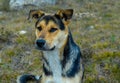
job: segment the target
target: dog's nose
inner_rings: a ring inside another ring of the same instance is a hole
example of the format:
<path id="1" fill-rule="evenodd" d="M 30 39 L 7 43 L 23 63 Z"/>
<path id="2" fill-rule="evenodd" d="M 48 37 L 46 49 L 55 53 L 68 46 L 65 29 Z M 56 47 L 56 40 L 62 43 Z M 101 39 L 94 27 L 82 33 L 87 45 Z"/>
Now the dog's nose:
<path id="1" fill-rule="evenodd" d="M 41 39 L 40 39 L 36 41 L 37 46 L 41 48 L 43 48 L 46 42 L 45 40 Z"/>

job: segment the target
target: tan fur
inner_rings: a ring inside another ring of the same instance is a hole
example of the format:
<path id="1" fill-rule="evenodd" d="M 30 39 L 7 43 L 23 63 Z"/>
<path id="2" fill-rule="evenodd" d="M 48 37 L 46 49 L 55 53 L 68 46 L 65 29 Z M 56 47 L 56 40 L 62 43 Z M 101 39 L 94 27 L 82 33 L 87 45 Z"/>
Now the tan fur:
<path id="1" fill-rule="evenodd" d="M 57 25 L 52 21 L 48 21 L 50 22 L 46 25 L 45 21 L 44 20 L 37 24 L 37 27 L 41 27 L 42 29 L 40 32 L 37 28 L 36 31 L 36 38 L 39 39 L 37 38 L 41 38 L 45 39 L 49 47 L 50 48 L 51 48 L 55 45 L 59 46 L 57 47 L 59 48 L 63 48 L 67 40 L 68 32 L 68 28 L 66 27 L 64 31 L 61 31 Z M 59 30 L 54 31 L 56 32 L 50 33 L 49 30 L 54 27 L 58 29 Z"/>
<path id="2" fill-rule="evenodd" d="M 34 17 L 35 19 L 34 15 L 37 15 L 39 17 L 45 14 L 43 11 L 39 10 L 31 10 L 29 13 L 28 21 L 31 17 Z"/>

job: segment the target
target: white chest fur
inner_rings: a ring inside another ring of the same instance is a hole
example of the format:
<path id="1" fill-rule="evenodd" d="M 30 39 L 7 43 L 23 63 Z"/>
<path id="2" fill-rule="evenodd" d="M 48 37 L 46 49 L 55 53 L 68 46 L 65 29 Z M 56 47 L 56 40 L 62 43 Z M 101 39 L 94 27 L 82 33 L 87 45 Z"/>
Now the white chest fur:
<path id="1" fill-rule="evenodd" d="M 54 83 L 62 83 L 62 75 L 61 77 L 62 72 L 62 68 L 61 67 L 59 53 L 60 55 L 59 50 L 56 49 L 52 51 L 46 51 L 42 52 L 44 53 L 44 56 L 47 60 L 49 64 L 50 68 L 51 72 L 52 70 L 53 75 Z M 46 83 L 48 83 L 47 80 Z"/>

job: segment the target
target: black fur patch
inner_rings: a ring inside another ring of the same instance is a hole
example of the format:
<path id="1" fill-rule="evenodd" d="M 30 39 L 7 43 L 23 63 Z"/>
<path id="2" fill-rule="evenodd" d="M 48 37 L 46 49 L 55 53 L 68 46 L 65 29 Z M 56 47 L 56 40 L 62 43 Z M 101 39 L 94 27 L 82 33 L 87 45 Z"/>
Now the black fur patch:
<path id="1" fill-rule="evenodd" d="M 38 79 L 36 79 L 34 75 L 31 75 L 27 74 L 22 76 L 21 76 L 19 80 L 20 82 L 21 83 L 27 83 L 27 81 L 36 81 L 37 83 Z"/>
<path id="2" fill-rule="evenodd" d="M 65 76 L 63 73 L 63 76 L 72 77 L 73 77 L 79 72 L 80 68 L 80 62 L 81 54 L 80 49 L 74 42 L 72 36 L 70 31 L 69 33 L 68 42 L 67 43 L 64 50 L 64 58 L 62 62 L 62 66 L 63 64 L 62 68 L 63 70 L 66 65 L 71 59 L 71 55 L 72 57 L 72 58 L 75 57 L 75 61 L 74 59 L 73 64 L 68 68 L 70 69 L 66 71 Z M 73 56 L 73 55 L 74 55 L 74 56 Z"/>
<path id="3" fill-rule="evenodd" d="M 43 20 L 45 20 L 46 21 L 46 25 L 50 22 L 48 21 L 52 21 L 58 25 L 61 30 L 64 30 L 65 28 L 64 24 L 60 18 L 58 18 L 55 16 L 45 15 L 47 16 L 44 16 L 38 19 L 38 21 L 36 23 L 35 28 L 39 22 Z"/>
<path id="4" fill-rule="evenodd" d="M 75 73 L 78 73 L 80 69 L 80 54 L 78 54 L 76 59 L 73 63 L 72 67 L 67 71 L 67 77 L 73 77 L 77 74 Z"/>
<path id="5" fill-rule="evenodd" d="M 49 71 L 48 70 L 44 65 L 43 63 L 43 69 L 44 73 L 46 76 L 53 75 L 53 73 Z"/>
<path id="6" fill-rule="evenodd" d="M 45 57 L 43 56 L 42 58 L 44 63 L 43 66 L 43 70 L 46 76 L 51 75 L 52 75 L 52 72 L 51 72 L 46 68 L 44 64 L 46 64 L 49 68 L 49 64 Z"/>

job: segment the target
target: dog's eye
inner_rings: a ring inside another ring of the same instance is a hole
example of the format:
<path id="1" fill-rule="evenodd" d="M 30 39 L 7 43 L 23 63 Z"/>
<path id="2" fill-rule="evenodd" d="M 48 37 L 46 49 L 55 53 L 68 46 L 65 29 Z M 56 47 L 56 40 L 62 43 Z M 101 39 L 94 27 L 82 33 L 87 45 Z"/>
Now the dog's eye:
<path id="1" fill-rule="evenodd" d="M 48 31 L 50 32 L 54 32 L 59 29 L 56 28 L 52 28 Z"/>
<path id="2" fill-rule="evenodd" d="M 41 27 L 37 27 L 37 28 L 40 32 L 42 29 Z"/>

